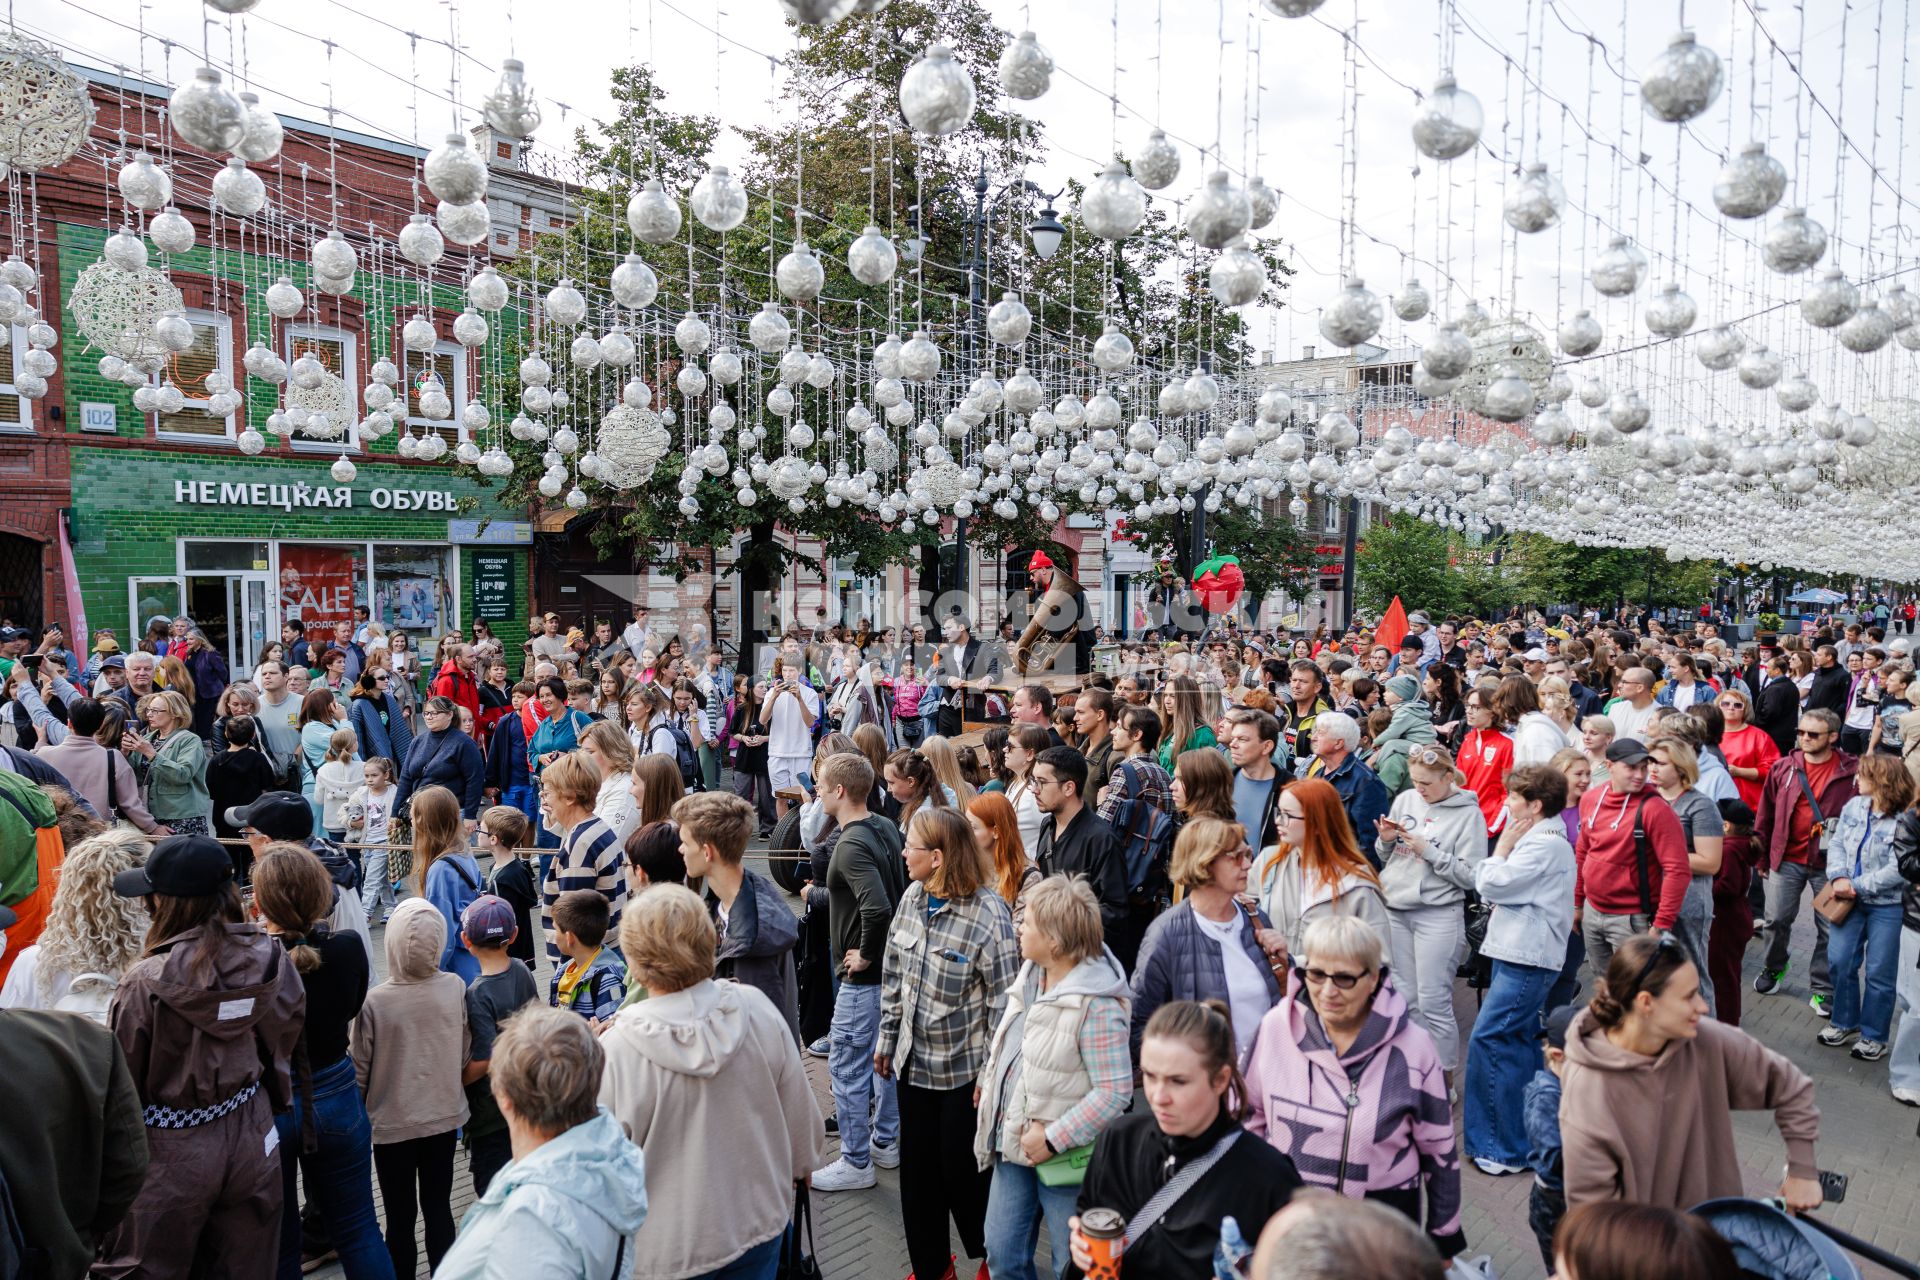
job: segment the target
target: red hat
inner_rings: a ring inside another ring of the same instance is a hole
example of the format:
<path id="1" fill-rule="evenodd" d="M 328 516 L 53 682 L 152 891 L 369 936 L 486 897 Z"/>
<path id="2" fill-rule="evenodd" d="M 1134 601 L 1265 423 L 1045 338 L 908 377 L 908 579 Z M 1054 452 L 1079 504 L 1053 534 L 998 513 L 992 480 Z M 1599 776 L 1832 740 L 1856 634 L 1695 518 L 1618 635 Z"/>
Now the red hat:
<path id="1" fill-rule="evenodd" d="M 1042 551 L 1037 550 L 1033 555 L 1029 563 L 1029 571 L 1045 567 L 1054 567 L 1054 562 Z"/>

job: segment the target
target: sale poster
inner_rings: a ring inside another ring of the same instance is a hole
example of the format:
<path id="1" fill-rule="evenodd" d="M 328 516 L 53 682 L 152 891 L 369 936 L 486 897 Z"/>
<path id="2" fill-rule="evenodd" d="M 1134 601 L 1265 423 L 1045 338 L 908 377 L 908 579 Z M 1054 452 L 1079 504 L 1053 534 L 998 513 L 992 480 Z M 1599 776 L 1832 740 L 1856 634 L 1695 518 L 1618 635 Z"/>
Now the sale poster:
<path id="1" fill-rule="evenodd" d="M 356 548 L 339 546 L 280 544 L 280 593 L 281 615 L 286 621 L 298 623 L 311 636 L 323 631 L 329 634 L 334 622 L 352 622 L 357 589 L 363 577 L 362 559 Z"/>

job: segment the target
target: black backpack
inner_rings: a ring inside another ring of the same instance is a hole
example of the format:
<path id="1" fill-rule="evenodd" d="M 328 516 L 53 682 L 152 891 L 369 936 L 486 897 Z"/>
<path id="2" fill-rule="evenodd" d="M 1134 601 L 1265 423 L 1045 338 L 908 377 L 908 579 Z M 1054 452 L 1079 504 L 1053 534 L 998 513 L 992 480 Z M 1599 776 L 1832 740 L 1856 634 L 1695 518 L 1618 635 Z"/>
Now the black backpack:
<path id="1" fill-rule="evenodd" d="M 691 743 L 690 736 L 685 729 L 669 721 L 663 726 L 672 735 L 674 742 L 674 752 L 683 785 L 689 792 L 705 790 L 697 755 Z"/>

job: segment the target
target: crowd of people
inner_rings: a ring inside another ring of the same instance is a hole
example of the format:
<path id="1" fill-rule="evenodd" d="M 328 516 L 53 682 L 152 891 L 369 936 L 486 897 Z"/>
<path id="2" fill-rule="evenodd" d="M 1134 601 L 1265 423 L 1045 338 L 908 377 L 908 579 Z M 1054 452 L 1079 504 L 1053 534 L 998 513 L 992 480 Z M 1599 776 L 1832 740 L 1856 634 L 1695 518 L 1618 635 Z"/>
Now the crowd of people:
<path id="1" fill-rule="evenodd" d="M 51 634 L 6 658 L 0 818 L 0 1075 L 53 1123 L 0 1129 L 0 1180 L 48 1276 L 294 1275 L 334 1256 L 350 1280 L 418 1274 L 762 1278 L 799 1273 L 815 1198 L 869 1191 L 894 1168 L 912 1277 L 1147 1276 L 1434 1276 L 1466 1254 L 1467 1175 L 1527 1178 L 1543 1267 L 1578 1280 L 1623 1278 L 1628 1240 L 1668 1239 L 1675 1277 L 1731 1278 L 1725 1245 L 1688 1208 L 1745 1192 L 1730 1113 L 1771 1110 L 1786 1152 L 1778 1195 L 1794 1211 L 1821 1205 L 1813 1081 L 1741 1028 L 1744 956 L 1763 938 L 1755 995 L 1800 994 L 1825 1021 L 1818 1043 L 1888 1067 L 1891 1096 L 1920 1106 L 1920 916 L 1920 836 L 1909 642 L 1869 625 L 1734 645 L 1711 623 L 1530 616 L 1497 625 L 1413 613 L 1406 632 L 1270 638 L 1226 628 L 1179 643 L 1123 647 L 1075 690 L 999 681 L 1006 646 L 954 616 L 926 632 L 790 631 L 748 670 L 653 635 L 642 608 L 629 628 L 564 633 L 551 613 L 510 664 L 492 635 L 441 637 L 424 671 L 403 639 L 344 622 L 327 642 L 291 632 L 239 682 L 186 660 L 208 649 L 189 621 L 157 657 L 76 664 Z M 748 849 L 788 818 L 798 908 Z M 1794 956 L 1791 927 L 1811 898 L 1813 952 Z M 1454 1013 L 1459 975 L 1482 994 L 1469 1028 Z M 807 1057 L 823 1059 L 831 1113 L 808 1085 Z M 463 1163 L 474 1206 L 452 1214 Z M 978 748 L 954 740 L 999 712 Z"/>

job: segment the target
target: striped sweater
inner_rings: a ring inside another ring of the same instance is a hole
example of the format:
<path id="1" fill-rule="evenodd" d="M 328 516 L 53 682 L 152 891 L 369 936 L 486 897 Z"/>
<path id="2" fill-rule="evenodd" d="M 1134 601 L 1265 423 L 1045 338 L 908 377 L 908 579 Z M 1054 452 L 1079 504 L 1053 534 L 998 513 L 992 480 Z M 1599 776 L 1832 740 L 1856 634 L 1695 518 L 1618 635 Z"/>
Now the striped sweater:
<path id="1" fill-rule="evenodd" d="M 552 910 L 559 894 L 578 889 L 595 889 L 608 899 L 611 908 L 608 932 L 609 946 L 616 946 L 621 915 L 627 899 L 627 885 L 622 866 L 622 846 L 614 831 L 601 819 L 589 816 L 567 831 L 541 885 L 542 902 L 541 921 L 550 962 L 558 969 L 566 962 L 556 946 Z"/>

